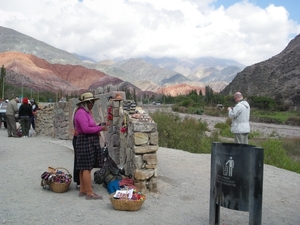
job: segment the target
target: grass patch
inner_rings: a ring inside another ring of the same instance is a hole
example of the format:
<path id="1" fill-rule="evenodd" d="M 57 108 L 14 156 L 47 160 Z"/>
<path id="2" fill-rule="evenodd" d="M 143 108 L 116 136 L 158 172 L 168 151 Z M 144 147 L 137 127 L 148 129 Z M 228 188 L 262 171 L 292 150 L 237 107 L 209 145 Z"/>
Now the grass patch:
<path id="1" fill-rule="evenodd" d="M 157 124 L 157 128 L 159 135 L 159 146 L 169 148 L 179 149 L 193 153 L 211 153 L 211 142 L 219 141 L 217 133 L 214 133 L 208 137 L 205 133 L 205 131 L 208 131 L 208 127 L 207 123 L 193 118 L 185 117 L 183 119 L 177 114 L 161 112 L 162 111 L 157 111 L 150 115 Z"/>
<path id="2" fill-rule="evenodd" d="M 225 122 L 226 123 L 216 123 L 214 127 L 220 130 L 219 131 L 219 132 L 222 137 L 233 138 L 234 138 L 234 136 L 230 130 L 230 128 L 231 128 L 229 124 Z"/>
<path id="3" fill-rule="evenodd" d="M 263 110 L 265 111 L 259 110 L 251 110 L 251 118 L 254 120 L 258 120 L 254 118 L 258 118 L 260 121 L 264 122 L 275 123 L 280 124 L 284 124 L 289 122 L 287 121 L 296 121 L 296 123 L 300 120 L 299 113 L 298 113 L 295 111 L 269 111 Z"/>
<path id="4" fill-rule="evenodd" d="M 296 138 L 290 139 L 291 138 L 287 139 L 282 139 L 282 143 L 283 147 L 287 152 L 288 156 L 292 158 L 299 163 L 300 163 L 300 138 Z"/>
<path id="5" fill-rule="evenodd" d="M 284 144 L 283 144 L 282 140 L 274 139 L 269 139 L 269 140 L 262 142 L 261 145 L 264 149 L 264 163 L 271 165 L 273 165 L 280 168 L 300 173 L 300 163 L 288 156 L 287 152 L 284 148 Z"/>
<path id="6" fill-rule="evenodd" d="M 234 138 L 234 136 L 231 131 L 231 120 L 230 118 L 226 118 L 228 119 L 224 122 L 226 123 L 216 123 L 214 127 L 220 130 L 219 131 L 219 132 L 222 137 L 233 138 Z M 257 131 L 251 131 L 248 136 L 249 140 L 250 139 L 256 138 L 261 136 L 261 133 Z"/>

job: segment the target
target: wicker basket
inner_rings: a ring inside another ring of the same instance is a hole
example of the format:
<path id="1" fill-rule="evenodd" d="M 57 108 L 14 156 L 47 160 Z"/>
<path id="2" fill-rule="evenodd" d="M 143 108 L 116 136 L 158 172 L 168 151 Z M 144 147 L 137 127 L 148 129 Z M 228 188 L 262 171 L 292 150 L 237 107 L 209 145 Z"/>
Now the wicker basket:
<path id="1" fill-rule="evenodd" d="M 48 182 L 48 184 L 50 188 L 53 192 L 60 193 L 62 193 L 68 191 L 69 187 L 71 183 L 72 182 L 65 182 L 59 183 L 61 182 Z M 57 167 L 59 168 L 55 168 L 57 169 L 55 170 L 62 169 L 66 170 L 70 177 L 72 177 L 68 170 L 62 167 Z"/>
<path id="2" fill-rule="evenodd" d="M 138 211 L 141 207 L 144 202 L 145 202 L 146 198 L 144 195 L 144 198 L 139 200 L 121 199 L 116 199 L 113 197 L 115 193 L 114 193 L 110 195 L 109 198 L 112 204 L 114 209 L 116 210 L 127 211 Z"/>

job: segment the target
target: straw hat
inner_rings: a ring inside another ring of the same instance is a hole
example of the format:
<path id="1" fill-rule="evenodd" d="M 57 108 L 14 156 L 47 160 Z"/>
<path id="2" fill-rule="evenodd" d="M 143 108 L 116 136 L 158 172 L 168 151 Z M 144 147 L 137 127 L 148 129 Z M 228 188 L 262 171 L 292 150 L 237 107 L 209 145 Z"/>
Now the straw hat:
<path id="1" fill-rule="evenodd" d="M 100 98 L 95 98 L 93 94 L 91 92 L 88 92 L 81 94 L 79 98 L 79 102 L 76 104 L 79 105 L 81 103 L 88 101 L 93 101 L 93 100 L 95 101 L 99 99 Z"/>

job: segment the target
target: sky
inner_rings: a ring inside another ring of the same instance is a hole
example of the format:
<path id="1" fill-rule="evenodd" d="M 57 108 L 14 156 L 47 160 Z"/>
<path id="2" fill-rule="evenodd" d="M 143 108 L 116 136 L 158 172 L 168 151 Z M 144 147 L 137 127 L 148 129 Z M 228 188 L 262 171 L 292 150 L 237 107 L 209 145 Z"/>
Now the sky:
<path id="1" fill-rule="evenodd" d="M 0 0 L 0 26 L 10 28 L 55 47 L 66 51 L 91 58 L 96 61 L 136 58 L 148 56 L 154 58 L 169 57 L 181 59 L 189 58 L 210 57 L 234 60 L 247 66 L 266 60 L 282 51 L 293 38 L 300 33 L 300 0 L 243 0 L 239 1 L 229 0 L 30 0 L 30 4 L 27 0 Z"/>

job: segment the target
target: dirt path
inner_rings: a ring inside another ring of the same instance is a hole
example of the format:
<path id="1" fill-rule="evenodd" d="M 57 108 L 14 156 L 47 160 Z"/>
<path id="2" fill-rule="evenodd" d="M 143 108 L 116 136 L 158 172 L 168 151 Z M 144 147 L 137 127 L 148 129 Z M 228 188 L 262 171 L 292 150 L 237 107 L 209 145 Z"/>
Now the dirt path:
<path id="1" fill-rule="evenodd" d="M 108 191 L 100 185 L 93 184 L 95 192 L 105 197 L 102 201 L 88 201 L 79 197 L 74 183 L 72 183 L 68 192 L 59 194 L 43 189 L 40 185 L 40 176 L 49 166 L 66 168 L 71 172 L 73 168 L 73 152 L 70 140 L 60 140 L 40 136 L 24 139 L 8 138 L 5 130 L 0 128 L 0 140 L 1 144 L 0 155 L 0 171 L 1 175 L 0 188 L 0 223 L 12 225 L 38 225 L 42 224 L 49 225 L 62 224 L 66 225 L 83 224 L 97 224 L 118 225 L 122 224 L 181 225 L 209 225 L 210 167 L 210 154 L 193 154 L 180 150 L 161 148 L 157 152 L 159 161 L 157 172 L 158 193 L 150 193 L 146 195 L 147 199 L 140 211 L 135 212 L 117 211 L 113 209 L 108 197 Z M 264 169 L 263 202 L 262 217 L 263 225 L 285 224 L 290 225 L 300 224 L 300 198 L 300 174 L 294 173 L 271 166 L 265 164 Z M 248 224 L 248 212 L 235 211 L 221 208 L 221 224 L 231 225 L 242 224 Z"/>

